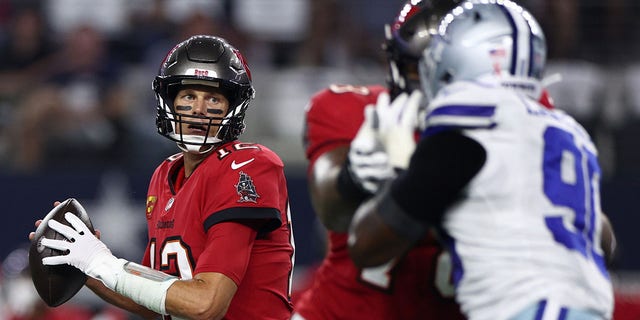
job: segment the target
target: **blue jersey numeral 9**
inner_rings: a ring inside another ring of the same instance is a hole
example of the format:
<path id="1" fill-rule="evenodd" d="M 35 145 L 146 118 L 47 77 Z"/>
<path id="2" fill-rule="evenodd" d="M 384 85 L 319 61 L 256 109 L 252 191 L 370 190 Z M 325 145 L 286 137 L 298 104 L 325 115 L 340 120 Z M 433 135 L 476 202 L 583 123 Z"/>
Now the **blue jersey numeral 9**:
<path id="1" fill-rule="evenodd" d="M 544 178 L 544 193 L 553 204 L 571 209 L 574 213 L 573 228 L 569 229 L 564 223 L 562 216 L 550 215 L 545 218 L 546 225 L 553 235 L 554 240 L 567 248 L 578 252 L 587 259 L 592 259 L 606 277 L 607 273 L 603 256 L 596 251 L 595 236 L 595 224 L 597 200 L 594 191 L 598 192 L 598 179 L 600 171 L 596 156 L 585 148 L 577 146 L 571 133 L 555 127 L 548 127 L 544 134 L 545 143 L 543 164 Z"/>

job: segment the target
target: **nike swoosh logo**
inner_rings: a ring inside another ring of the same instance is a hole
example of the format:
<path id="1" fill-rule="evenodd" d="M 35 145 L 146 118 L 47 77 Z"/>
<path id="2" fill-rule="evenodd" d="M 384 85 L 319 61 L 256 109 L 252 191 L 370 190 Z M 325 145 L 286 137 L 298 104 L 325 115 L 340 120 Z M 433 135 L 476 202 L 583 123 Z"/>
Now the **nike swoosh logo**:
<path id="1" fill-rule="evenodd" d="M 231 168 L 234 170 L 238 169 L 250 163 L 256 159 L 254 158 L 249 159 L 249 160 L 238 163 L 236 163 L 234 159 L 232 163 L 231 164 Z"/>

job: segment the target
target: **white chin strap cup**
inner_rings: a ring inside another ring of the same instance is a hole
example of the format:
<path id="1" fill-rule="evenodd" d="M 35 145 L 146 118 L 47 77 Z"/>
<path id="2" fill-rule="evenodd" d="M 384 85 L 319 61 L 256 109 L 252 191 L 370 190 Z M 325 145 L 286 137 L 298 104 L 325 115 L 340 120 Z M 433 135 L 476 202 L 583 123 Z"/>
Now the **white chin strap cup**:
<path id="1" fill-rule="evenodd" d="M 196 135 L 182 135 L 182 136 L 172 133 L 171 137 L 178 141 L 177 144 L 178 147 L 185 152 L 199 154 L 203 154 L 209 152 L 213 147 L 217 143 L 223 141 L 217 137 L 207 137 L 205 145 L 205 137 Z"/>
<path id="2" fill-rule="evenodd" d="M 204 154 L 212 150 L 213 149 L 213 145 L 198 145 L 186 144 L 178 142 L 177 141 L 177 146 L 183 151 L 188 153 L 197 154 Z"/>

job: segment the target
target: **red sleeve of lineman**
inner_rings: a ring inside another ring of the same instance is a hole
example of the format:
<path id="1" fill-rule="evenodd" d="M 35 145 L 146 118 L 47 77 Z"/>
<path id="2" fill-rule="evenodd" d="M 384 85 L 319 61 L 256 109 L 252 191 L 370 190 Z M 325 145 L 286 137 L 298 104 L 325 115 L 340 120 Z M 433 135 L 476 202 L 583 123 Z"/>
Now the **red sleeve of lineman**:
<path id="1" fill-rule="evenodd" d="M 306 157 L 310 161 L 311 167 L 317 158 L 322 154 L 338 145 L 348 144 L 354 137 L 364 119 L 364 107 L 369 104 L 375 104 L 379 93 L 386 89 L 381 86 L 331 85 L 328 89 L 324 89 L 313 96 L 306 112 L 304 139 Z"/>
<path id="2" fill-rule="evenodd" d="M 199 262 L 196 267 L 194 274 L 198 274 L 202 272 L 217 272 L 225 275 L 231 279 L 239 286 L 243 278 L 249 262 L 252 249 L 257 233 L 256 229 L 251 227 L 247 224 L 235 222 L 226 222 L 224 223 L 219 223 L 211 227 L 207 233 L 207 246 L 199 258 Z"/>

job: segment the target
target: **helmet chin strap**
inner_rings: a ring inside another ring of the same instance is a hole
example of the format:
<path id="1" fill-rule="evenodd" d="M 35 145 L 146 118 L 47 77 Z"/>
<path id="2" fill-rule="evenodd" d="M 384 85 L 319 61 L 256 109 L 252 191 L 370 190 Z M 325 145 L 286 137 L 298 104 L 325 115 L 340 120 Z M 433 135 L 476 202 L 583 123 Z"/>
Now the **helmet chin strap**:
<path id="1" fill-rule="evenodd" d="M 208 137 L 205 145 L 205 137 L 197 135 L 185 135 L 181 136 L 174 133 L 170 134 L 177 140 L 176 144 L 182 151 L 194 154 L 204 154 L 212 150 L 215 144 L 223 141 L 217 137 Z"/>
<path id="2" fill-rule="evenodd" d="M 193 154 L 203 154 L 207 153 L 213 149 L 213 145 L 202 145 L 204 146 L 187 144 L 176 142 L 177 145 L 182 151 Z"/>

